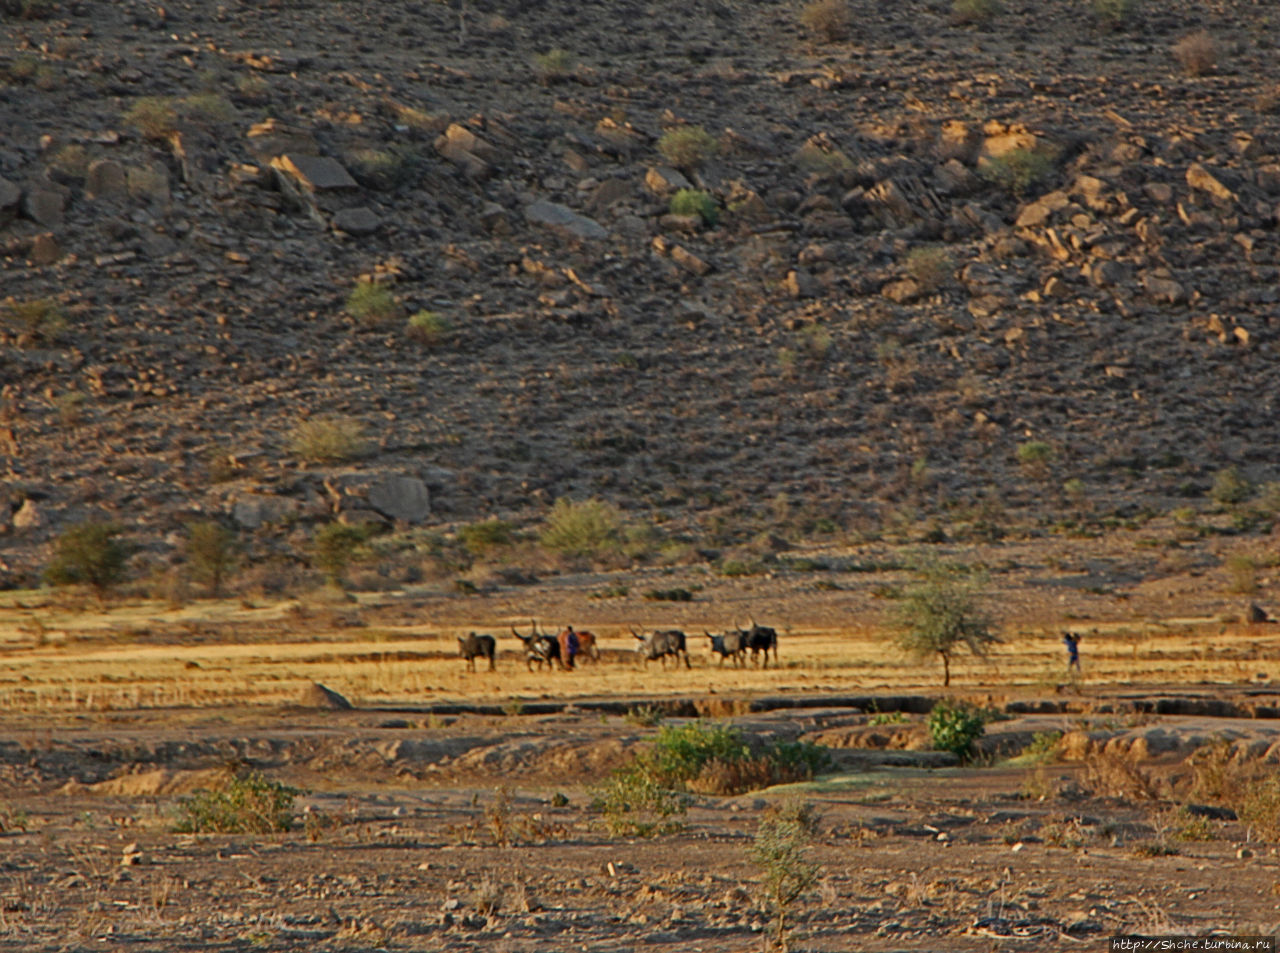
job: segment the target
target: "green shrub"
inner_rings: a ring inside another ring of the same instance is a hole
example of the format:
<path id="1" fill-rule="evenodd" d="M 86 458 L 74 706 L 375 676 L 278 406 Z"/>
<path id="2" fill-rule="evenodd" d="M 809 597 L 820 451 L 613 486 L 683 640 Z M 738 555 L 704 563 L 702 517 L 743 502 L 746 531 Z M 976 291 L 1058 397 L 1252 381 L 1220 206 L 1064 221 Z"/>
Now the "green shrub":
<path id="1" fill-rule="evenodd" d="M 1052 159 L 1041 151 L 1034 149 L 1014 149 L 1001 156 L 992 158 L 980 165 L 979 171 L 983 178 L 1017 197 L 1025 196 L 1032 188 L 1048 178 L 1054 167 Z"/>
<path id="2" fill-rule="evenodd" d="M 329 464 L 348 462 L 368 452 L 362 424 L 353 418 L 337 417 L 316 417 L 300 422 L 289 435 L 289 450 L 306 462 Z"/>
<path id="3" fill-rule="evenodd" d="M 702 127 L 697 125 L 689 126 L 685 125 L 668 129 L 660 138 L 657 146 L 661 155 L 674 166 L 686 169 L 695 169 L 708 160 L 718 150 L 717 141 Z"/>
<path id="4" fill-rule="evenodd" d="M 1240 793 L 1233 800 L 1233 805 L 1241 822 L 1247 825 L 1261 840 L 1271 843 L 1280 843 L 1280 777 L 1273 774 L 1247 782 Z"/>
<path id="5" fill-rule="evenodd" d="M 955 267 L 954 261 L 945 248 L 934 246 L 913 248 L 906 257 L 905 270 L 908 275 L 917 281 L 923 290 L 932 291 L 941 287 L 951 280 Z"/>
<path id="6" fill-rule="evenodd" d="M 1233 594 L 1250 596 L 1255 595 L 1258 589 L 1258 565 L 1256 560 L 1246 555 L 1236 554 L 1226 558 L 1225 564 L 1230 581 L 1228 591 Z"/>
<path id="7" fill-rule="evenodd" d="M 347 313 L 357 320 L 372 326 L 380 326 L 388 324 L 401 314 L 399 304 L 389 287 L 383 283 L 362 280 L 357 282 L 347 298 L 345 309 Z"/>
<path id="8" fill-rule="evenodd" d="M 809 859 L 809 849 L 817 824 L 817 819 L 810 805 L 790 799 L 762 816 L 752 847 L 749 851 L 750 860 L 761 870 L 764 890 L 773 912 L 775 942 L 784 953 L 788 948 L 788 918 L 796 903 L 816 885 L 820 866 Z"/>
<path id="9" fill-rule="evenodd" d="M 1001 5 L 999 0 L 953 0 L 952 7 L 952 21 L 959 24 L 985 25 L 1001 12 Z"/>
<path id="10" fill-rule="evenodd" d="M 559 497 L 555 502 L 539 537 L 542 546 L 551 551 L 568 557 L 589 558 L 601 558 L 618 553 L 621 546 L 623 518 L 620 510 L 612 504 L 595 498 L 578 502 Z"/>
<path id="11" fill-rule="evenodd" d="M 448 336 L 451 330 L 449 321 L 436 312 L 428 310 L 419 310 L 408 318 L 406 332 L 409 337 L 425 344 L 437 344 Z"/>
<path id="12" fill-rule="evenodd" d="M 1210 493 L 1211 498 L 1217 503 L 1224 506 L 1238 504 L 1250 498 L 1253 494 L 1254 488 L 1251 482 L 1240 473 L 1237 467 L 1231 466 L 1220 471 L 1215 475 L 1214 480 Z"/>
<path id="13" fill-rule="evenodd" d="M 260 772 L 254 771 L 247 775 L 231 778 L 223 788 L 202 790 L 179 800 L 176 831 L 180 833 L 214 833 L 265 834 L 289 831 L 293 825 L 293 804 L 300 790 L 267 778 Z"/>
<path id="14" fill-rule="evenodd" d="M 178 112 L 173 99 L 169 97 L 148 96 L 136 99 L 123 116 L 125 122 L 136 129 L 147 139 L 158 140 L 165 140 L 177 130 Z"/>
<path id="15" fill-rule="evenodd" d="M 480 556 L 491 550 L 510 545 L 514 539 L 514 527 L 510 522 L 497 518 L 493 518 L 464 526 L 458 531 L 459 540 L 467 551 L 475 556 Z"/>
<path id="16" fill-rule="evenodd" d="M 669 212 L 674 215 L 691 216 L 697 215 L 704 224 L 710 227 L 717 224 L 719 217 L 719 209 L 715 199 L 708 193 L 702 190 L 692 189 L 680 189 L 672 197 L 669 204 Z"/>
<path id="17" fill-rule="evenodd" d="M 944 699 L 937 703 L 928 716 L 926 722 L 934 750 L 950 751 L 964 760 L 968 760 L 972 756 L 974 743 L 985 732 L 985 721 L 981 712 L 963 702 L 952 702 Z"/>
<path id="18" fill-rule="evenodd" d="M 1117 29 L 1123 27 L 1133 19 L 1139 8 L 1140 0 L 1092 0 L 1092 7 L 1094 15 L 1102 25 L 1112 29 Z"/>
<path id="19" fill-rule="evenodd" d="M 17 347 L 28 347 L 38 344 L 54 345 L 68 325 L 57 302 L 50 298 L 43 298 L 20 301 L 11 298 L 5 300 L 0 309 L 0 325 L 6 333 L 15 336 Z"/>
<path id="20" fill-rule="evenodd" d="M 188 524 L 184 552 L 188 573 L 197 582 L 205 586 L 213 598 L 219 596 L 225 579 L 234 570 L 237 560 L 235 535 L 230 529 L 214 521 L 197 521 Z"/>
<path id="21" fill-rule="evenodd" d="M 544 53 L 534 55 L 534 65 L 535 73 L 540 83 L 547 85 L 565 80 L 572 74 L 575 68 L 575 59 L 572 54 L 563 49 L 556 48 Z"/>
<path id="22" fill-rule="evenodd" d="M 670 790 L 660 784 L 637 764 L 633 763 L 617 770 L 593 791 L 592 807 L 603 814 L 608 832 L 612 837 L 653 837 L 676 832 L 682 828 L 682 824 L 677 818 L 687 812 L 689 796 Z"/>
<path id="23" fill-rule="evenodd" d="M 366 529 L 333 522 L 324 525 L 315 531 L 312 542 L 312 563 L 323 572 L 330 583 L 341 588 L 346 571 L 370 535 Z"/>
<path id="24" fill-rule="evenodd" d="M 236 116 L 236 110 L 226 97 L 216 92 L 204 92 L 185 97 L 179 103 L 178 110 L 183 118 L 207 122 L 228 122 Z"/>
<path id="25" fill-rule="evenodd" d="M 812 0 L 801 9 L 800 23 L 821 41 L 836 42 L 849 36 L 852 24 L 852 14 L 847 0 Z"/>
<path id="26" fill-rule="evenodd" d="M 1064 735 L 1061 731 L 1036 732 L 1031 741 L 1023 750 L 1020 756 L 1036 763 L 1040 764 L 1051 761 L 1056 757 L 1059 743 Z"/>
<path id="27" fill-rule="evenodd" d="M 101 596 L 124 579 L 128 548 L 117 539 L 122 530 L 116 525 L 111 523 L 85 523 L 67 529 L 55 540 L 53 558 L 45 571 L 45 579 L 52 585 L 89 585 Z"/>
<path id="28" fill-rule="evenodd" d="M 985 584 L 985 576 L 957 564 L 925 562 L 916 568 L 917 580 L 902 591 L 896 615 L 901 631 L 897 639 L 898 646 L 910 656 L 920 660 L 936 654 L 944 664 L 944 687 L 949 685 L 951 660 L 963 646 L 976 656 L 984 657 L 992 644 L 1000 642 L 992 630 L 992 622 L 979 605 Z"/>
<path id="29" fill-rule="evenodd" d="M 830 177 L 840 176 L 854 167 L 853 161 L 833 143 L 826 141 L 822 142 L 811 140 L 803 144 L 794 154 L 794 160 L 798 168 L 806 173 Z"/>

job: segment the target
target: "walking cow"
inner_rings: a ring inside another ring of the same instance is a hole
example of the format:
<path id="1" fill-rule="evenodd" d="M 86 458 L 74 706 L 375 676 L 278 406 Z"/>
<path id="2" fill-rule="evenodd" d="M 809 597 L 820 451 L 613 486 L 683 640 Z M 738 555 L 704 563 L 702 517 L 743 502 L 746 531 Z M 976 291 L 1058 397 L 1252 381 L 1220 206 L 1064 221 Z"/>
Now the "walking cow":
<path id="1" fill-rule="evenodd" d="M 685 633 L 678 630 L 656 630 L 644 636 L 633 629 L 633 635 L 640 643 L 637 647 L 637 652 L 641 655 L 646 669 L 649 662 L 656 659 L 660 661 L 665 670 L 667 657 L 675 658 L 677 667 L 682 656 L 687 670 L 691 668 L 687 650 Z"/>

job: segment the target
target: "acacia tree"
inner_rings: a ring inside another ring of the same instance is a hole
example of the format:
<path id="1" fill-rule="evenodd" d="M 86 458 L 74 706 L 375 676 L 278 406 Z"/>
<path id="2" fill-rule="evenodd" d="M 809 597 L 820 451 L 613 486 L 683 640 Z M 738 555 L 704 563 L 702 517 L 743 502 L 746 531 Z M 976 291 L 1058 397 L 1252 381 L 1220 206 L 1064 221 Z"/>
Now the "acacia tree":
<path id="1" fill-rule="evenodd" d="M 963 647 L 976 657 L 985 657 L 991 645 L 1001 641 L 992 630 L 992 622 L 981 606 L 985 575 L 957 563 L 926 562 L 916 568 L 917 580 L 905 589 L 896 615 L 901 630 L 896 643 L 908 655 L 920 660 L 936 655 L 941 658 L 944 668 L 944 687 L 949 686 L 951 660 Z"/>

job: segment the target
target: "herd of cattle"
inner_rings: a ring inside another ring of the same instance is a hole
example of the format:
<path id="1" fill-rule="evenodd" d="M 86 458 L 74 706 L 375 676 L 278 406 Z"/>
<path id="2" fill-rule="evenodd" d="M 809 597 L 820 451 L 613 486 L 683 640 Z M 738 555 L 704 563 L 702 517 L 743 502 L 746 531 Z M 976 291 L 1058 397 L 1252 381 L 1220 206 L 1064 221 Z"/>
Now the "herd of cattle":
<path id="1" fill-rule="evenodd" d="M 531 623 L 530 633 L 525 635 L 513 626 L 512 633 L 522 644 L 527 669 L 541 668 L 567 670 L 575 668 L 578 661 L 598 661 L 601 655 L 597 639 L 592 632 L 566 627 L 557 634 L 539 631 L 536 623 Z M 778 634 L 774 628 L 756 624 L 753 619 L 749 628 L 736 628 L 717 635 L 705 632 L 712 654 L 718 656 L 721 667 L 728 658 L 736 668 L 745 665 L 749 653 L 752 664 L 768 667 L 771 653 L 776 667 L 778 658 Z M 682 658 L 686 669 L 691 668 L 687 647 L 688 638 L 684 632 L 676 629 L 654 630 L 644 633 L 633 629 L 632 633 L 637 641 L 636 652 L 646 668 L 649 662 L 656 660 L 665 668 L 669 658 L 678 667 Z M 460 656 L 465 660 L 470 671 L 476 671 L 476 659 L 487 658 L 490 672 L 495 669 L 497 640 L 493 635 L 472 633 L 458 637 Z"/>

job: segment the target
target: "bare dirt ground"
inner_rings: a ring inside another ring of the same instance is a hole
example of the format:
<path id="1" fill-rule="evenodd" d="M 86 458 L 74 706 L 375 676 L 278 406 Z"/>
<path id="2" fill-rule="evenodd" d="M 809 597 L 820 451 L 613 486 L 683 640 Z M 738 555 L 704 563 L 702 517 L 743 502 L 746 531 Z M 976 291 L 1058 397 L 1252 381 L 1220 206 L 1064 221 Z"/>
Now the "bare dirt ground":
<path id="1" fill-rule="evenodd" d="M 998 596 L 1030 619 L 1066 611 L 1084 631 L 1085 679 L 1066 679 L 1056 630 L 1011 627 L 991 661 L 959 663 L 953 692 L 1008 716 L 990 725 L 976 766 L 927 749 L 921 716 L 941 694 L 938 670 L 897 657 L 882 626 L 834 624 L 859 614 L 858 588 L 893 584 L 898 573 L 836 575 L 838 601 L 823 603 L 802 574 L 727 584 L 690 605 L 648 608 L 646 623 L 721 619 L 749 606 L 771 605 L 788 621 L 777 669 L 720 669 L 695 645 L 691 669 L 639 670 L 623 622 L 634 608 L 585 599 L 582 593 L 644 576 L 586 576 L 524 593 L 518 612 L 497 602 L 418 594 L 365 594 L 356 601 L 316 596 L 281 604 L 129 604 L 73 613 L 47 592 L 12 596 L 5 608 L 4 733 L 0 751 L 3 862 L 0 949 L 87 950 L 115 944 L 141 950 L 332 950 L 759 949 L 769 916 L 747 850 L 767 806 L 795 796 L 815 805 L 823 818 L 811 850 L 822 876 L 796 912 L 794 949 L 879 951 L 1101 949 L 1113 933 L 1274 933 L 1280 920 L 1280 855 L 1196 792 L 1192 753 L 1219 742 L 1242 764 L 1266 768 L 1280 759 L 1275 626 L 1222 621 L 1233 603 L 1203 577 L 1186 578 L 1188 597 L 1164 620 L 1135 612 L 1103 588 L 1062 609 L 1054 590 L 1001 575 Z M 697 796 L 681 832 L 649 841 L 610 838 L 591 790 L 656 732 L 628 712 L 667 712 L 666 725 L 697 715 L 728 719 L 750 737 L 811 740 L 831 749 L 833 766 L 814 782 L 731 797 Z M 181 798 L 218 783 L 227 770 L 256 770 L 301 789 L 296 830 L 267 836 L 174 834 Z M 526 673 L 507 637 L 495 672 L 466 673 L 453 634 L 534 617 L 590 620 L 604 635 L 604 660 L 571 673 Z M 358 707 L 346 712 L 299 704 L 313 680 L 345 692 Z M 1046 762 L 1006 760 L 1052 732 L 1064 733 Z M 1210 815 L 1194 830 L 1176 808 L 1201 802 Z"/>

